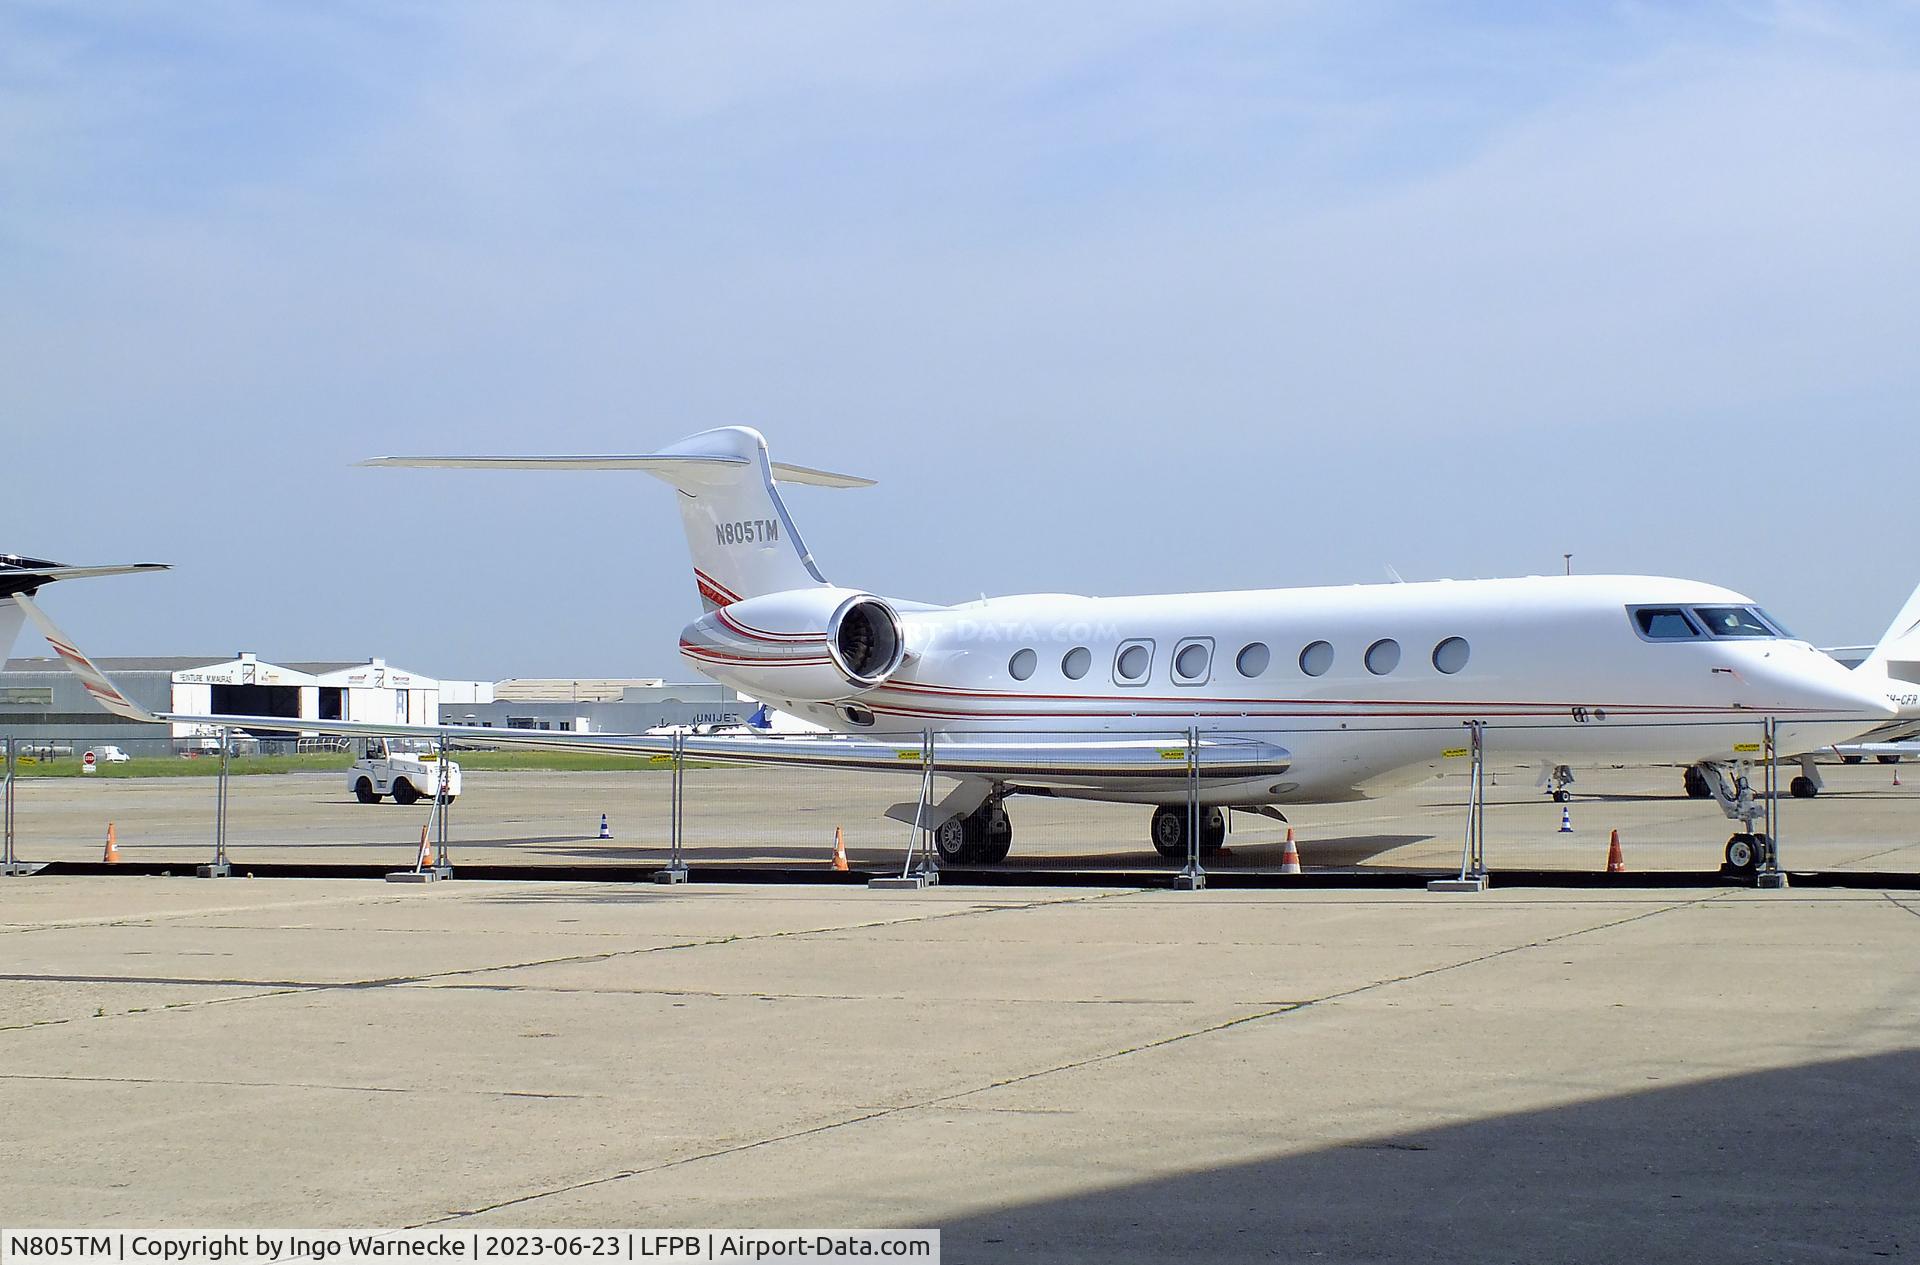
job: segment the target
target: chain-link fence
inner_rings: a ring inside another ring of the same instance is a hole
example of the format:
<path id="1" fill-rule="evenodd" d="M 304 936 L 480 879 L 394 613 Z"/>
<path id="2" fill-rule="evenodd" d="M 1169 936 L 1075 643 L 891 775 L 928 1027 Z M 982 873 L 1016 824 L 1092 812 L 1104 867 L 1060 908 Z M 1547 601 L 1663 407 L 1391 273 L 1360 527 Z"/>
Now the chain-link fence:
<path id="1" fill-rule="evenodd" d="M 889 770 L 722 764 L 709 750 L 683 758 L 680 856 L 697 874 L 810 873 L 844 864 L 851 874 L 902 873 L 912 848 L 930 852 L 938 867 L 984 881 L 1046 881 L 1049 875 L 1173 876 L 1193 862 L 1215 878 L 1413 881 L 1460 871 L 1466 836 L 1471 762 L 1464 730 L 1457 746 L 1436 747 L 1431 729 L 1417 739 L 1438 754 L 1391 769 L 1331 796 L 1295 752 L 1322 750 L 1318 734 L 955 732 L 862 736 L 895 753 Z M 1764 765 L 1764 719 L 1729 724 L 1720 747 L 1748 761 L 1747 803 L 1758 819 L 1751 830 L 1722 809 L 1739 806 L 1738 767 L 1711 787 L 1681 764 L 1624 766 L 1580 755 L 1580 732 L 1492 721 L 1483 727 L 1484 865 L 1494 875 L 1716 874 L 1729 865 L 1729 842 L 1744 834 L 1769 834 L 1787 871 L 1920 874 L 1920 840 L 1903 765 L 1822 756 L 1777 762 L 1771 797 Z M 449 807 L 448 836 L 460 866 L 654 869 L 672 858 L 674 758 L 664 755 L 606 758 L 592 767 L 540 766 L 540 757 L 454 752 L 465 764 L 460 795 Z M 83 746 L 58 741 L 16 742 L 10 813 L 14 854 L 22 861 L 198 866 L 211 858 L 218 825 L 218 755 L 81 765 Z M 256 865 L 375 870 L 413 865 L 433 801 L 361 803 L 348 780 L 352 753 L 311 749 L 230 754 L 224 838 L 236 872 Z M 1355 751 L 1403 740 L 1410 730 L 1342 728 L 1339 739 Z M 1566 756 L 1540 757 L 1564 740 Z M 1224 808 L 1265 796 L 1269 805 Z"/>

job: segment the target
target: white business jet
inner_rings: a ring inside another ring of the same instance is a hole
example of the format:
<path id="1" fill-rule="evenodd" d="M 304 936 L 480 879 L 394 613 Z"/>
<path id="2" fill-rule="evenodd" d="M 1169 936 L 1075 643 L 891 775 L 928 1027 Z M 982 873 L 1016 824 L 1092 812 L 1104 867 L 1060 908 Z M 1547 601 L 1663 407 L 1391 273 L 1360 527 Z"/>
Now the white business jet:
<path id="1" fill-rule="evenodd" d="M 1278 815 L 1293 806 L 1352 800 L 1464 764 L 1467 723 L 1485 722 L 1487 749 L 1500 759 L 1646 763 L 1749 760 L 1765 717 L 1777 720 L 1783 749 L 1810 749 L 1849 739 L 1888 721 L 1895 711 L 1883 696 L 1806 643 L 1779 634 L 1747 597 L 1711 585 L 1658 577 L 1548 577 L 1117 597 L 1028 594 L 939 607 L 830 583 L 798 534 L 779 485 L 863 487 L 871 481 L 772 462 L 759 432 L 731 426 L 698 434 L 653 455 L 568 457 L 381 457 L 364 465 L 480 469 L 645 472 L 675 487 L 705 613 L 682 630 L 680 653 L 706 675 L 833 732 L 823 736 L 652 737 L 302 721 L 315 732 L 414 733 L 506 743 L 659 753 L 673 740 L 698 759 L 919 773 L 922 735 L 931 737 L 938 773 L 955 784 L 937 803 L 897 805 L 895 815 L 923 813 L 944 858 L 965 863 L 1004 859 L 1012 840 L 1008 798 L 1031 794 L 1153 805 L 1149 840 L 1166 857 L 1186 854 L 1187 751 L 1172 735 L 1196 730 L 1202 849 L 1220 846 L 1228 808 Z M 28 602 L 59 652 L 110 709 L 133 706 Z M 1702 634 L 1691 618 L 1758 620 L 1766 636 L 1722 637 Z M 1734 865 L 1756 854 L 1750 824 L 1742 852 L 1728 847 Z"/>

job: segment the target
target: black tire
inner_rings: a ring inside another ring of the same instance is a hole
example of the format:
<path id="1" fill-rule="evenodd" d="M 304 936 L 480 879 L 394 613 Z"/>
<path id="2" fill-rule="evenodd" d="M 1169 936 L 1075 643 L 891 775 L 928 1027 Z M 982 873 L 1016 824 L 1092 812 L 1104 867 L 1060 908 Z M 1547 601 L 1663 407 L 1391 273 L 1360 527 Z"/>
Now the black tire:
<path id="1" fill-rule="evenodd" d="M 1842 755 L 1842 762 L 1847 765 L 1858 765 L 1864 763 L 1864 756 L 1857 755 Z"/>
<path id="2" fill-rule="evenodd" d="M 935 849 L 942 861 L 951 864 L 971 864 L 975 850 L 975 833 L 970 825 L 971 815 L 961 815 L 952 818 L 935 828 L 932 834 Z"/>
<path id="3" fill-rule="evenodd" d="M 1566 803 L 1571 801 L 1572 797 L 1570 791 L 1563 789 L 1558 789 L 1552 792 L 1552 797 L 1555 802 Z"/>
<path id="4" fill-rule="evenodd" d="M 1725 868 L 1735 873 L 1750 874 L 1757 869 L 1761 850 L 1757 837 L 1749 834 L 1736 834 L 1729 839 L 1725 851 Z"/>
<path id="5" fill-rule="evenodd" d="M 1155 809 L 1150 824 L 1150 840 L 1155 850 L 1163 859 L 1184 859 L 1188 851 L 1187 838 L 1187 809 L 1185 805 L 1163 805 Z"/>
<path id="6" fill-rule="evenodd" d="M 360 803 L 365 804 L 377 803 L 382 797 L 373 790 L 373 786 L 369 779 L 363 777 L 356 782 L 354 789 L 355 796 Z"/>
<path id="7" fill-rule="evenodd" d="M 1222 807 L 1202 808 L 1200 827 L 1200 851 L 1202 855 L 1211 855 L 1217 853 L 1225 844 L 1226 832 L 1226 812 Z"/>
<path id="8" fill-rule="evenodd" d="M 1815 798 L 1818 793 L 1818 788 L 1811 778 L 1804 775 L 1794 776 L 1789 785 L 1789 790 L 1792 797 L 1800 799 L 1808 799 Z"/>
<path id="9" fill-rule="evenodd" d="M 979 863 L 989 865 L 999 864 L 1005 861 L 1010 852 L 1013 833 L 1010 819 L 1003 806 L 994 804 L 984 810 L 986 816 L 977 854 Z"/>
<path id="10" fill-rule="evenodd" d="M 391 791 L 394 801 L 403 806 L 409 806 L 417 802 L 421 797 L 420 792 L 408 781 L 404 778 L 396 778 L 393 783 Z"/>
<path id="11" fill-rule="evenodd" d="M 1690 766 L 1685 771 L 1683 777 L 1683 787 L 1687 796 L 1694 799 L 1703 799 L 1712 797 L 1712 789 L 1707 777 L 1698 767 Z"/>
<path id="12" fill-rule="evenodd" d="M 1902 757 L 1897 754 L 1880 754 L 1875 757 L 1877 762 L 1884 765 L 1892 765 L 1900 763 Z"/>

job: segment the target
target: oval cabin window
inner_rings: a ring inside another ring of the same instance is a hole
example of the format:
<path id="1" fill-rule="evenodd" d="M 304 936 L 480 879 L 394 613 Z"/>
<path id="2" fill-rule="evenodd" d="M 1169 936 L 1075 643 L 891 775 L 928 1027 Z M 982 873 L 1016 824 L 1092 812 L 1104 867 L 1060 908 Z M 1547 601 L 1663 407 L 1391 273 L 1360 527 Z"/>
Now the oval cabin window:
<path id="1" fill-rule="evenodd" d="M 1299 664 L 1302 672 L 1309 676 L 1317 677 L 1326 674 L 1333 665 L 1335 656 L 1333 646 L 1325 641 L 1316 641 L 1303 648 L 1299 658 Z"/>
<path id="2" fill-rule="evenodd" d="M 1037 654 L 1033 649 L 1025 648 L 1016 652 L 1009 661 L 1009 673 L 1016 681 L 1025 681 L 1033 675 L 1037 665 Z"/>
<path id="3" fill-rule="evenodd" d="M 1454 674 L 1459 672 L 1466 666 L 1470 656 L 1470 646 L 1465 639 L 1457 636 L 1447 638 L 1436 645 L 1432 655 L 1432 661 L 1435 668 L 1444 674 Z"/>
<path id="4" fill-rule="evenodd" d="M 1391 639 L 1383 639 L 1371 644 L 1364 657 L 1364 662 L 1369 672 L 1375 675 L 1385 675 L 1391 672 L 1398 666 L 1401 655 L 1399 643 Z"/>

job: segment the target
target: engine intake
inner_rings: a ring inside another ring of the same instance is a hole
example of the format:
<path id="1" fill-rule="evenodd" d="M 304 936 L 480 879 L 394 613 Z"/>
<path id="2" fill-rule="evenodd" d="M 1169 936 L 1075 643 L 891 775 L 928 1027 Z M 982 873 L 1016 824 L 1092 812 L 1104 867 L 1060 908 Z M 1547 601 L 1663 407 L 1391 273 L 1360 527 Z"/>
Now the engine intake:
<path id="1" fill-rule="evenodd" d="M 887 680 L 901 665 L 906 653 L 906 640 L 898 614 L 888 603 L 876 597 L 861 595 L 846 600 L 832 613 L 827 626 L 828 652 L 836 667 L 855 685 L 871 688 Z"/>

